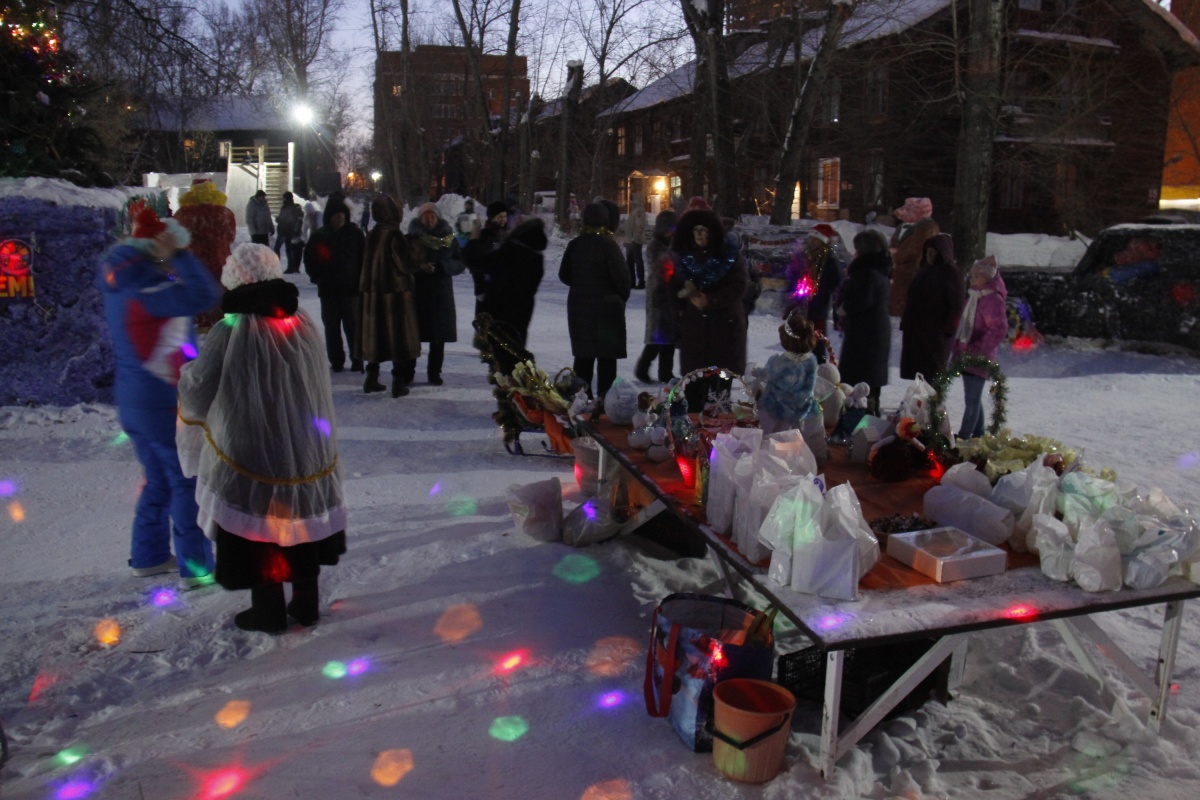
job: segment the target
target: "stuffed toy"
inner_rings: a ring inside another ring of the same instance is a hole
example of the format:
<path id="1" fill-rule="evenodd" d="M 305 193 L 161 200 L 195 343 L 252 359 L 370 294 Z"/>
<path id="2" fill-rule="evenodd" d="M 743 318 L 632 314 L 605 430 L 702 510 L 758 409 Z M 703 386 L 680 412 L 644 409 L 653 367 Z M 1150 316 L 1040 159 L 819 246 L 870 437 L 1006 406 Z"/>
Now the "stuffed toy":
<path id="1" fill-rule="evenodd" d="M 829 363 L 823 363 L 818 366 L 814 391 L 814 395 L 821 407 L 824 419 L 824 424 L 827 429 L 835 427 L 842 414 L 846 398 L 840 379 L 840 373 L 836 365 Z"/>

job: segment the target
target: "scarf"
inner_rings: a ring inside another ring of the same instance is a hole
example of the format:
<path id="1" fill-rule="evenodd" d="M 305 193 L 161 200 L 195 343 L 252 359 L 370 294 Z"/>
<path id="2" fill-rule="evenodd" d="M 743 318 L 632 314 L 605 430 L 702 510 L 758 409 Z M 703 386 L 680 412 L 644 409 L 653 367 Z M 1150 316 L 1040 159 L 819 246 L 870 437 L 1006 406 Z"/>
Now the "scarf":
<path id="1" fill-rule="evenodd" d="M 979 300 L 984 296 L 993 294 L 995 290 L 989 289 L 977 290 L 971 288 L 968 292 L 968 299 L 962 314 L 957 332 L 956 339 L 964 344 L 969 343 L 974 327 L 974 321 Z"/>

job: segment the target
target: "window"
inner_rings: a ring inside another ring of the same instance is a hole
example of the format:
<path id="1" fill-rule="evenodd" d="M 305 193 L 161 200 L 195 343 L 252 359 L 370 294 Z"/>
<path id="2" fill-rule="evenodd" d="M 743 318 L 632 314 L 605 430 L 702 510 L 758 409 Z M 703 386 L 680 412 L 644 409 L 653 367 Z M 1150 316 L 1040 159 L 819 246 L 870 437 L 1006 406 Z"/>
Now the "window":
<path id="1" fill-rule="evenodd" d="M 1003 209 L 1019 209 L 1023 206 L 1024 194 L 1024 170 L 1022 164 L 1007 164 L 999 170 L 999 178 L 997 190 L 999 206 Z"/>
<path id="2" fill-rule="evenodd" d="M 817 202 L 820 208 L 835 209 L 839 208 L 841 179 L 840 172 L 840 158 L 827 158 L 818 160 L 817 188 L 818 192 Z"/>
<path id="3" fill-rule="evenodd" d="M 872 66 L 867 70 L 865 91 L 866 101 L 865 113 L 869 116 L 876 116 L 885 115 L 887 108 L 887 94 L 888 72 L 886 65 Z"/>
<path id="4" fill-rule="evenodd" d="M 839 122 L 840 116 L 840 98 L 841 92 L 840 79 L 835 76 L 828 81 L 825 91 L 826 104 L 826 121 L 830 123 L 835 123 Z"/>
<path id="5" fill-rule="evenodd" d="M 884 206 L 884 157 L 882 149 L 868 152 L 864 168 L 864 179 L 863 183 L 864 193 L 864 204 L 867 208 Z"/>
<path id="6" fill-rule="evenodd" d="M 618 156 L 622 156 L 626 154 L 626 129 L 622 126 L 616 128 L 616 153 Z"/>
<path id="7" fill-rule="evenodd" d="M 634 129 L 633 152 L 635 156 L 641 156 L 643 153 L 643 136 L 642 125 L 637 125 Z"/>
<path id="8" fill-rule="evenodd" d="M 671 175 L 669 178 L 670 198 L 672 202 L 682 198 L 682 194 L 681 177 L 677 175 Z"/>
<path id="9" fill-rule="evenodd" d="M 402 86 L 393 84 L 391 88 L 391 93 L 393 97 L 397 97 L 401 96 L 402 92 Z"/>

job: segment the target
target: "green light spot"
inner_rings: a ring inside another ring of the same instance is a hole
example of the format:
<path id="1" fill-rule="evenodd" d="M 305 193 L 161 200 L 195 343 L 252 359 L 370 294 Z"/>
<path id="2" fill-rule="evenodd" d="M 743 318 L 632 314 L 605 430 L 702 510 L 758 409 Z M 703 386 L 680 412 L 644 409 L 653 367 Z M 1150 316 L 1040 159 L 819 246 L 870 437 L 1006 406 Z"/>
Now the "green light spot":
<path id="1" fill-rule="evenodd" d="M 323 675 L 332 679 L 339 679 L 344 677 L 347 673 L 347 669 L 345 664 L 338 661 L 331 661 L 326 664 L 322 671 Z"/>
<path id="2" fill-rule="evenodd" d="M 129 440 L 128 434 L 123 431 L 119 431 L 110 442 L 110 446 L 119 446 L 127 443 Z"/>
<path id="3" fill-rule="evenodd" d="M 69 766 L 78 762 L 86 756 L 88 752 L 87 746 L 83 744 L 77 744 L 63 750 L 56 754 L 55 759 L 59 765 L 65 766 Z"/>
<path id="4" fill-rule="evenodd" d="M 452 516 L 458 517 L 472 515 L 476 513 L 477 509 L 477 502 L 472 498 L 460 498 L 451 499 L 447 505 L 448 513 Z"/>
<path id="5" fill-rule="evenodd" d="M 234 327 L 236 323 L 238 318 L 238 314 L 232 313 L 227 313 L 223 315 L 223 323 L 230 327 Z"/>
<path id="6" fill-rule="evenodd" d="M 528 725 L 520 716 L 499 717 L 490 725 L 489 733 L 492 737 L 502 741 L 509 742 L 517 740 L 528 731 Z"/>
<path id="7" fill-rule="evenodd" d="M 599 576 L 601 569 L 600 565 L 591 557 L 580 554 L 573 554 L 565 556 L 553 569 L 552 573 L 557 577 L 569 583 L 579 584 L 587 582 Z"/>

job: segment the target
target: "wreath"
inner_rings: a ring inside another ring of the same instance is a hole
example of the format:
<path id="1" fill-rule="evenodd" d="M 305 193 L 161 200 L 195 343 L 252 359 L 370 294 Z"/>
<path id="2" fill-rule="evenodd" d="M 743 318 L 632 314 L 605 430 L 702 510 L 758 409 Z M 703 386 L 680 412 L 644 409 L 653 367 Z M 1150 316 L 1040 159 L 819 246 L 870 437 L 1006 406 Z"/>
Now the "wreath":
<path id="1" fill-rule="evenodd" d="M 966 369 L 985 369 L 993 384 L 990 390 L 993 400 L 992 421 L 988 428 L 989 433 L 996 435 L 1001 431 L 1006 420 L 1005 405 L 1007 393 L 1007 384 L 1005 376 L 997 363 L 985 357 L 972 354 L 964 354 L 952 362 L 947 369 L 937 375 L 930 384 L 937 394 L 931 408 L 931 425 L 934 449 L 941 451 L 950 450 L 949 442 L 940 431 L 945 417 L 945 406 L 946 392 L 952 382 L 959 378 Z"/>

